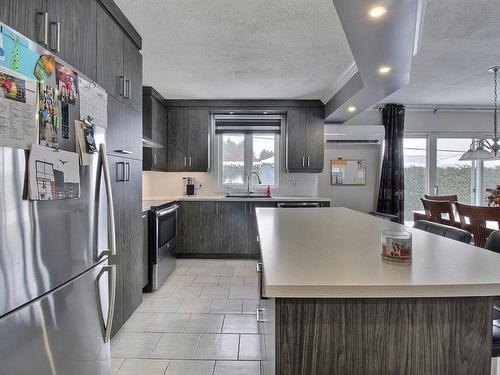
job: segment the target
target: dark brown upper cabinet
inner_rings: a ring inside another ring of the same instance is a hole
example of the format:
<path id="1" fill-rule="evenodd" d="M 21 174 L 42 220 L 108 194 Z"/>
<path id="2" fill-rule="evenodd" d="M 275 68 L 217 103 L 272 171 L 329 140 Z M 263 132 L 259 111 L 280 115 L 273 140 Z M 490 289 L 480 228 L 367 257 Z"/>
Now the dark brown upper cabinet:
<path id="1" fill-rule="evenodd" d="M 167 171 L 196 171 L 205 172 L 210 170 L 210 160 L 209 149 L 211 121 L 211 115 L 209 110 L 188 108 L 171 108 L 167 110 Z"/>
<path id="2" fill-rule="evenodd" d="M 137 111 L 142 113 L 142 55 L 125 33 L 121 27 L 117 24 L 109 13 L 103 7 L 98 7 L 97 14 L 97 80 L 102 87 L 112 96 L 126 104 Z"/>
<path id="3" fill-rule="evenodd" d="M 48 45 L 48 26 L 47 0 L 2 0 L 0 3 L 0 21 L 27 37 L 45 47 Z"/>
<path id="4" fill-rule="evenodd" d="M 318 173 L 322 171 L 324 167 L 324 109 L 319 107 L 313 107 L 311 108 L 295 108 L 288 110 L 287 115 L 286 142 L 286 170 L 289 172 L 314 172 Z"/>
<path id="5" fill-rule="evenodd" d="M 151 87 L 143 87 L 143 137 L 151 139 L 154 142 L 164 147 L 162 148 L 155 148 L 143 147 L 143 170 L 148 171 L 167 171 L 167 118 L 166 109 L 162 103 L 163 99 L 159 93 Z"/>
<path id="6" fill-rule="evenodd" d="M 36 42 L 56 55 L 66 62 L 92 79 L 96 80 L 97 63 L 96 58 L 96 40 L 97 36 L 96 23 L 97 10 L 98 6 L 95 0 L 82 1 L 76 0 L 4 0 L 0 2 L 0 20 L 27 37 Z"/>
<path id="7" fill-rule="evenodd" d="M 97 37 L 97 28 L 96 21 L 98 4 L 93 0 L 88 1 L 74 0 L 48 0 L 49 34 L 48 49 L 65 61 L 95 81 L 97 77 L 96 41 Z"/>

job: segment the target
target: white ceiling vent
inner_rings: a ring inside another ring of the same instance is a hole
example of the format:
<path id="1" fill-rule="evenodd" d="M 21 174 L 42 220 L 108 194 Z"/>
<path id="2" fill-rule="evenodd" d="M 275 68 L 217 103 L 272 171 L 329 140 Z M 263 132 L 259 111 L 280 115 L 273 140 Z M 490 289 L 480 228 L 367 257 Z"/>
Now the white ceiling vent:
<path id="1" fill-rule="evenodd" d="M 383 142 L 385 135 L 385 130 L 383 126 L 379 125 L 356 126 L 350 125 L 325 125 L 325 142 L 329 143 L 350 144 L 380 144 Z"/>

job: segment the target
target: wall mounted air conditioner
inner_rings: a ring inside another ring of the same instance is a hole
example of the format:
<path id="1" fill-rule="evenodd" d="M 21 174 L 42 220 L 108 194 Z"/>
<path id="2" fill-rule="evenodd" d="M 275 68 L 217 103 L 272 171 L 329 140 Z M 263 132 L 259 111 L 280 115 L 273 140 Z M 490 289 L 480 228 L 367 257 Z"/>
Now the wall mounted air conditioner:
<path id="1" fill-rule="evenodd" d="M 384 126 L 378 125 L 325 125 L 324 131 L 325 141 L 326 143 L 349 144 L 382 144 L 385 136 L 385 131 Z"/>

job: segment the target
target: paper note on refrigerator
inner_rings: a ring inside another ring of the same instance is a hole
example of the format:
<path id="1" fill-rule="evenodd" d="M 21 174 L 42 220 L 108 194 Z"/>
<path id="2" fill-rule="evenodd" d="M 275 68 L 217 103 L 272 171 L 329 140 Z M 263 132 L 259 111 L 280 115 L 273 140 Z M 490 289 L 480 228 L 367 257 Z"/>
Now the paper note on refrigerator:
<path id="1" fill-rule="evenodd" d="M 51 148 L 33 144 L 31 150 L 29 158 L 29 197 L 33 200 L 57 200 L 75 198 L 79 198 L 80 194 L 80 176 L 79 159 L 76 153 L 59 150 L 55 150 Z"/>
<path id="2" fill-rule="evenodd" d="M 36 94 L 37 86 L 35 81 L 23 78 L 23 76 L 14 73 L 0 67 L 0 146 L 27 149 L 36 141 Z"/>
<path id="3" fill-rule="evenodd" d="M 107 95 L 106 91 L 94 83 L 87 80 L 81 77 L 78 77 L 80 94 L 80 119 L 85 120 L 89 116 L 93 118 L 93 124 L 103 128 L 107 128 Z"/>

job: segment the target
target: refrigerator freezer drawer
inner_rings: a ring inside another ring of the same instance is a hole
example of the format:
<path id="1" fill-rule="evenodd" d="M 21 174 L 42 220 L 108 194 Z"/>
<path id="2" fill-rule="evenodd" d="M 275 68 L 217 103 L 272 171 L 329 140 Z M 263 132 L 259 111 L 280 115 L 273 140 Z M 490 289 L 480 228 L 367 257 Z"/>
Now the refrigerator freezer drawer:
<path id="1" fill-rule="evenodd" d="M 36 374 L 41 375 L 65 374 L 78 375 L 108 375 L 110 371 L 110 343 L 105 341 L 105 326 L 108 319 L 109 307 L 110 286 L 112 279 L 109 265 L 104 261 L 83 274 L 51 293 L 0 319 L 0 375 Z"/>

